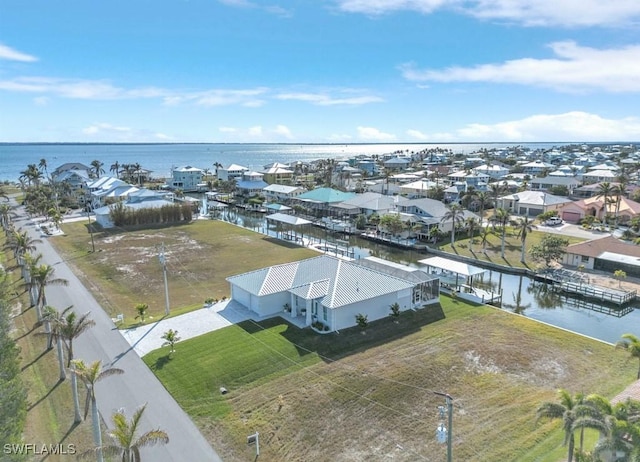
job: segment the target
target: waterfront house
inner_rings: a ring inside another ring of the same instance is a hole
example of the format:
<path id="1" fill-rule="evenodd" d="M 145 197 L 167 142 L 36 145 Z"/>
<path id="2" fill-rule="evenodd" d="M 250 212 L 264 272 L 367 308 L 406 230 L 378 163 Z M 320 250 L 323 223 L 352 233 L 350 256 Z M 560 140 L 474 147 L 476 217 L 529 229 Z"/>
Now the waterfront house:
<path id="1" fill-rule="evenodd" d="M 339 216 L 342 215 L 358 215 L 363 214 L 367 216 L 374 214 L 382 215 L 391 211 L 395 210 L 395 206 L 398 201 L 398 196 L 389 196 L 373 192 L 366 192 L 357 195 L 347 200 L 331 206 L 332 214 Z"/>
<path id="2" fill-rule="evenodd" d="M 80 204 L 84 204 L 87 199 L 86 195 L 88 191 L 87 185 L 91 182 L 89 172 L 85 170 L 80 170 L 73 169 L 62 171 L 53 178 L 55 183 L 68 185 L 68 190 L 71 194 Z"/>
<path id="3" fill-rule="evenodd" d="M 126 200 L 121 202 L 126 209 L 131 210 L 136 210 L 154 208 L 160 208 L 164 206 L 173 205 L 173 202 L 166 199 L 166 193 L 162 193 L 143 188 L 129 194 Z M 94 210 L 96 222 L 105 229 L 114 227 L 111 217 L 111 209 L 112 205 L 105 205 Z"/>
<path id="4" fill-rule="evenodd" d="M 420 308 L 438 301 L 438 279 L 421 272 L 411 271 L 414 277 L 406 278 L 391 274 L 392 270 L 385 271 L 353 262 L 324 255 L 304 260 L 268 267 L 227 278 L 231 288 L 231 298 L 261 317 L 278 314 L 298 325 L 312 326 L 319 332 L 331 332 L 356 326 L 356 315 L 361 314 L 367 316 L 369 322 L 389 317 L 391 304 L 398 303 L 401 311 Z"/>
<path id="5" fill-rule="evenodd" d="M 566 197 L 556 196 L 540 191 L 523 191 L 517 193 L 504 196 L 497 199 L 497 208 L 503 208 L 514 214 L 523 216 L 534 217 L 547 212 L 561 209 L 564 204 L 573 202 Z"/>
<path id="6" fill-rule="evenodd" d="M 87 176 L 90 176 L 91 171 L 91 167 L 89 167 L 81 163 L 73 162 L 69 163 L 65 163 L 57 167 L 51 174 L 52 179 L 55 181 L 60 181 L 59 176 L 65 172 L 72 171 L 81 171 L 86 172 Z"/>
<path id="7" fill-rule="evenodd" d="M 563 220 L 572 223 L 577 223 L 585 217 L 590 215 L 602 220 L 608 215 L 614 216 L 617 214 L 618 223 L 622 224 L 627 223 L 634 217 L 640 214 L 640 203 L 631 200 L 625 197 L 621 197 L 619 207 L 616 201 L 605 204 L 603 196 L 598 195 L 577 201 L 568 203 L 563 206 L 560 211 L 560 215 Z"/>
<path id="8" fill-rule="evenodd" d="M 563 264 L 575 267 L 584 266 L 585 269 L 598 270 L 612 273 L 618 270 L 623 270 L 630 276 L 640 276 L 640 246 L 618 239 L 613 236 L 608 236 L 600 238 L 594 239 L 574 244 L 568 246 L 563 257 Z"/>
<path id="9" fill-rule="evenodd" d="M 344 192 L 330 188 L 317 188 L 299 195 L 292 199 L 292 203 L 300 205 L 307 209 L 310 213 L 314 213 L 318 216 L 328 215 L 331 204 L 336 204 L 355 197 L 355 193 L 349 192 Z"/>
<path id="10" fill-rule="evenodd" d="M 249 171 L 245 171 L 241 177 L 236 182 L 236 195 L 240 196 L 249 197 L 262 194 L 264 189 L 269 184 L 263 180 L 263 174 L 258 172 Z"/>
<path id="11" fill-rule="evenodd" d="M 204 170 L 190 166 L 184 166 L 182 167 L 174 168 L 172 171 L 172 177 L 169 186 L 172 189 L 180 189 L 184 192 L 194 192 L 203 190 L 206 186 L 203 182 Z"/>
<path id="12" fill-rule="evenodd" d="M 225 168 L 218 168 L 216 171 L 216 176 L 218 180 L 224 181 L 228 181 L 233 179 L 238 180 L 242 177 L 243 173 L 249 171 L 250 169 L 246 167 L 236 164 L 232 164 Z"/>
<path id="13" fill-rule="evenodd" d="M 268 202 L 278 202 L 287 203 L 293 198 L 297 197 L 306 191 L 305 189 L 299 186 L 295 186 L 276 184 L 269 184 L 263 188 L 262 194 L 263 193 Z"/>
<path id="14" fill-rule="evenodd" d="M 442 220 L 449 210 L 447 206 L 441 202 L 433 199 L 425 198 L 413 199 L 402 200 L 397 203 L 396 210 L 402 213 L 416 216 L 416 221 L 423 225 L 424 229 L 420 234 L 429 237 L 431 229 L 439 228 L 441 232 L 450 233 L 453 225 L 451 220 L 443 222 Z M 467 210 L 463 210 L 463 219 L 473 218 L 480 222 L 480 217 L 476 214 Z"/>
<path id="15" fill-rule="evenodd" d="M 261 172 L 263 176 L 265 182 L 269 184 L 292 184 L 293 182 L 294 171 L 288 168 L 277 165 L 269 168 Z"/>

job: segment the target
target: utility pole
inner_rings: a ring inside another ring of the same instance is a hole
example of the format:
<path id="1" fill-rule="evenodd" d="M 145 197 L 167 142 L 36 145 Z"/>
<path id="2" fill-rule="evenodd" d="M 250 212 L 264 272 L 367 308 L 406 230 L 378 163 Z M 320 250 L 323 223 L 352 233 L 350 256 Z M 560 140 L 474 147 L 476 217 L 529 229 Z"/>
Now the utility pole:
<path id="1" fill-rule="evenodd" d="M 162 243 L 160 249 L 158 257 L 163 269 L 163 275 L 165 291 L 165 300 L 166 304 L 165 309 L 165 315 L 170 315 L 170 309 L 169 294 L 167 277 L 166 262 L 164 243 Z"/>
<path id="2" fill-rule="evenodd" d="M 93 233 L 91 221 L 90 216 L 90 212 L 88 208 L 87 210 L 87 214 L 89 225 L 88 223 L 88 228 L 91 236 L 92 252 L 93 253 L 95 253 L 95 246 Z"/>
<path id="3" fill-rule="evenodd" d="M 452 449 L 453 427 L 453 399 L 448 393 L 436 392 L 434 390 L 434 394 L 445 397 L 447 407 L 446 411 L 441 406 L 439 407 L 441 420 L 444 416 L 442 415 L 446 412 L 448 419 L 448 430 L 441 421 L 436 431 L 438 437 L 438 441 L 443 442 L 440 438 L 446 435 L 447 449 L 447 462 L 452 462 Z"/>

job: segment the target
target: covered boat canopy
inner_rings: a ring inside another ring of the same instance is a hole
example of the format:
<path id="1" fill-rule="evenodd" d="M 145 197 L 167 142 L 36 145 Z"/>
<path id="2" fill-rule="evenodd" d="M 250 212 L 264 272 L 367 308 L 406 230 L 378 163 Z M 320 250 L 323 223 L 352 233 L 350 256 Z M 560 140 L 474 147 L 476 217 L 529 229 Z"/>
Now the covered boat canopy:
<path id="1" fill-rule="evenodd" d="M 275 213 L 266 216 L 265 218 L 268 220 L 271 220 L 287 224 L 295 226 L 307 225 L 312 223 L 311 221 L 291 215 L 282 213 Z"/>
<path id="2" fill-rule="evenodd" d="M 418 262 L 429 267 L 436 268 L 467 277 L 474 276 L 485 272 L 488 270 L 465 263 L 437 256 L 420 260 Z"/>

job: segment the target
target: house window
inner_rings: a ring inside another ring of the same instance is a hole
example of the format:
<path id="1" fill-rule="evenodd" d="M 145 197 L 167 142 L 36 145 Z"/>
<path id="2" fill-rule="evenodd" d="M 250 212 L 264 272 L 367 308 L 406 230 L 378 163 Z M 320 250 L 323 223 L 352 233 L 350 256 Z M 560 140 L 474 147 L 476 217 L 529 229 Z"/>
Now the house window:
<path id="1" fill-rule="evenodd" d="M 327 307 L 323 306 L 323 318 L 326 322 L 328 319 L 328 312 Z"/>
<path id="2" fill-rule="evenodd" d="M 318 310 L 318 302 L 315 300 L 314 299 L 312 306 L 312 314 L 317 316 Z"/>
<path id="3" fill-rule="evenodd" d="M 581 262 L 584 263 L 588 263 L 589 261 L 589 257 L 587 256 L 582 256 L 581 258 Z"/>

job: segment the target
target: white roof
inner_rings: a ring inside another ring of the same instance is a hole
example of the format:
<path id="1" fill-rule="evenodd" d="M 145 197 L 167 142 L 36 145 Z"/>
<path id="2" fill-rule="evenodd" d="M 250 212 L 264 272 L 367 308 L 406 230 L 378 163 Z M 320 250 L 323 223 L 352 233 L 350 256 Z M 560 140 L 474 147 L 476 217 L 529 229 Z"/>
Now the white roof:
<path id="1" fill-rule="evenodd" d="M 337 308 L 355 303 L 362 302 L 384 295 L 413 288 L 414 284 L 369 268 L 347 261 L 325 255 L 318 257 L 271 267 L 227 278 L 230 283 L 257 296 L 267 295 L 287 291 L 293 292 L 297 295 L 312 298 L 319 298 L 323 306 L 330 308 Z"/>
<path id="2" fill-rule="evenodd" d="M 287 224 L 298 226 L 299 225 L 303 225 L 312 223 L 311 221 L 297 217 L 292 215 L 280 213 L 276 213 L 265 216 L 266 220 L 272 220 L 280 222 Z"/>
<path id="3" fill-rule="evenodd" d="M 424 265 L 445 270 L 466 276 L 472 276 L 486 272 L 488 270 L 465 263 L 436 256 L 430 258 L 419 260 L 418 262 Z"/>

